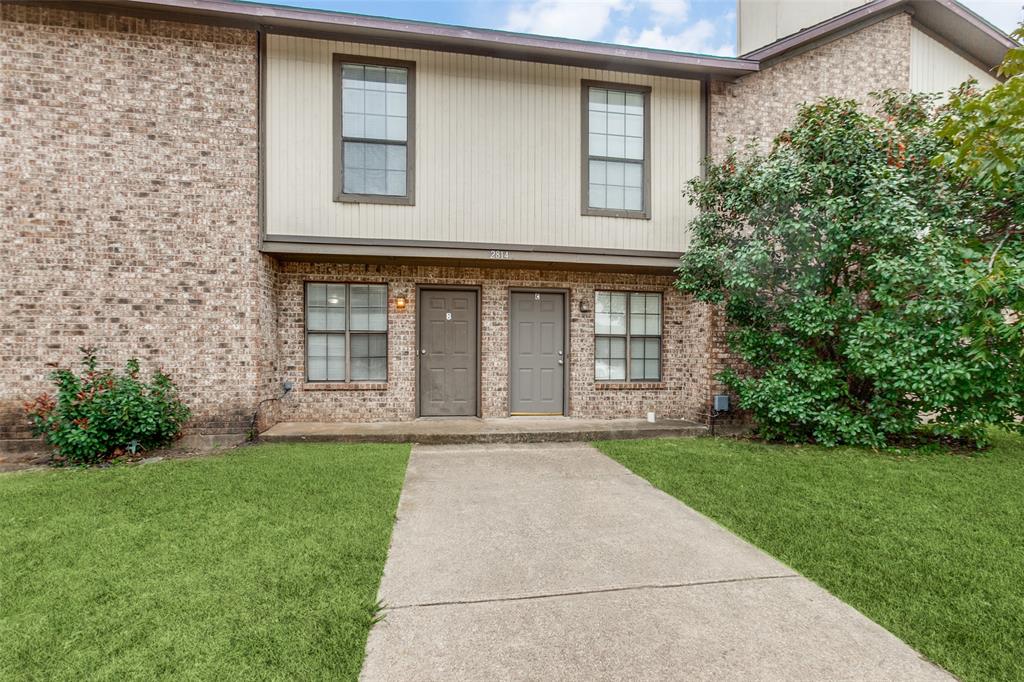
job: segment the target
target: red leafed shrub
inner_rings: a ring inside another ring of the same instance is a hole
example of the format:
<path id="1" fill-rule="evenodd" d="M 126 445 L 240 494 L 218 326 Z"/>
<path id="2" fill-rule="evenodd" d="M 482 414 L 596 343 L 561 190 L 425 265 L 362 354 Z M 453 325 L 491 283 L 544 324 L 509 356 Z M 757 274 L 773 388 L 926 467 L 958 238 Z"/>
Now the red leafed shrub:
<path id="1" fill-rule="evenodd" d="M 81 348 L 85 372 L 81 376 L 69 369 L 60 369 L 50 375 L 57 388 L 56 398 L 45 393 L 23 405 L 35 435 L 42 437 L 59 453 L 55 460 L 61 463 L 93 464 L 124 453 L 135 453 L 168 444 L 179 436 L 181 428 L 190 416 L 190 410 L 178 397 L 177 388 L 164 372 L 155 372 L 149 382 L 140 379 L 138 361 L 134 359 L 128 361 L 123 372 L 119 374 L 110 369 L 99 370 L 95 348 Z"/>

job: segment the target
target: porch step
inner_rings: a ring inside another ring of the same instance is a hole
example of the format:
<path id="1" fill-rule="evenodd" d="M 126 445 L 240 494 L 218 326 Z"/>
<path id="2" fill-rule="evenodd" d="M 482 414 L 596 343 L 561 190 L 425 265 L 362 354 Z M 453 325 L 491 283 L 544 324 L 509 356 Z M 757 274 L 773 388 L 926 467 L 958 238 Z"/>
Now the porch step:
<path id="1" fill-rule="evenodd" d="M 514 417 L 488 419 L 466 418 L 424 418 L 402 422 L 352 423 L 289 422 L 279 423 L 259 435 L 262 442 L 358 442 L 448 444 L 559 442 L 698 436 L 707 433 L 706 427 L 698 423 L 682 420 L 663 420 L 652 423 L 638 419 L 578 419 L 562 417 Z"/>

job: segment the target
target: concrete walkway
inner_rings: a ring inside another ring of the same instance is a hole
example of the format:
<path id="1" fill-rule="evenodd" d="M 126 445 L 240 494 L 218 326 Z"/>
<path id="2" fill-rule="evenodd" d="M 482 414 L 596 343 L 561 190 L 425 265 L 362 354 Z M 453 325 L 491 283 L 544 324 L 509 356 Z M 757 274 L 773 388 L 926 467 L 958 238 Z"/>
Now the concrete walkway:
<path id="1" fill-rule="evenodd" d="M 582 443 L 508 446 L 416 446 L 411 457 L 380 592 L 385 618 L 370 632 L 363 680 L 608 680 L 631 679 L 844 680 L 952 680 L 884 629 L 786 567 Z"/>

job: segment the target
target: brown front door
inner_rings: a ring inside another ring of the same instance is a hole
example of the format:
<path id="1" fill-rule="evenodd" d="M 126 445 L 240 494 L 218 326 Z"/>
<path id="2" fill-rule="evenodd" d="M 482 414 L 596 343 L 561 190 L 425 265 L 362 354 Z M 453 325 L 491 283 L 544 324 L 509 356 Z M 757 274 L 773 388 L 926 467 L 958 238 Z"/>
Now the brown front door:
<path id="1" fill-rule="evenodd" d="M 478 348 L 478 292 L 474 290 L 446 290 L 424 289 L 420 291 L 418 332 L 419 340 L 419 412 L 421 416 L 477 416 L 479 363 Z"/>
<path id="2" fill-rule="evenodd" d="M 511 297 L 510 338 L 510 409 L 511 415 L 564 415 L 565 341 L 565 296 L 559 292 L 512 292 Z"/>

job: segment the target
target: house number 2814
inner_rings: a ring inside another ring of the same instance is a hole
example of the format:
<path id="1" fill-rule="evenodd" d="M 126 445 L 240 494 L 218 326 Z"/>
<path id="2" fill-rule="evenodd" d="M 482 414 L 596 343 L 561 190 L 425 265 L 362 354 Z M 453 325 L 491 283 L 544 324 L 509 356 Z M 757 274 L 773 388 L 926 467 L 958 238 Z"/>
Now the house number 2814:
<path id="1" fill-rule="evenodd" d="M 509 251 L 505 250 L 489 250 L 489 259 L 511 259 L 511 255 Z"/>

